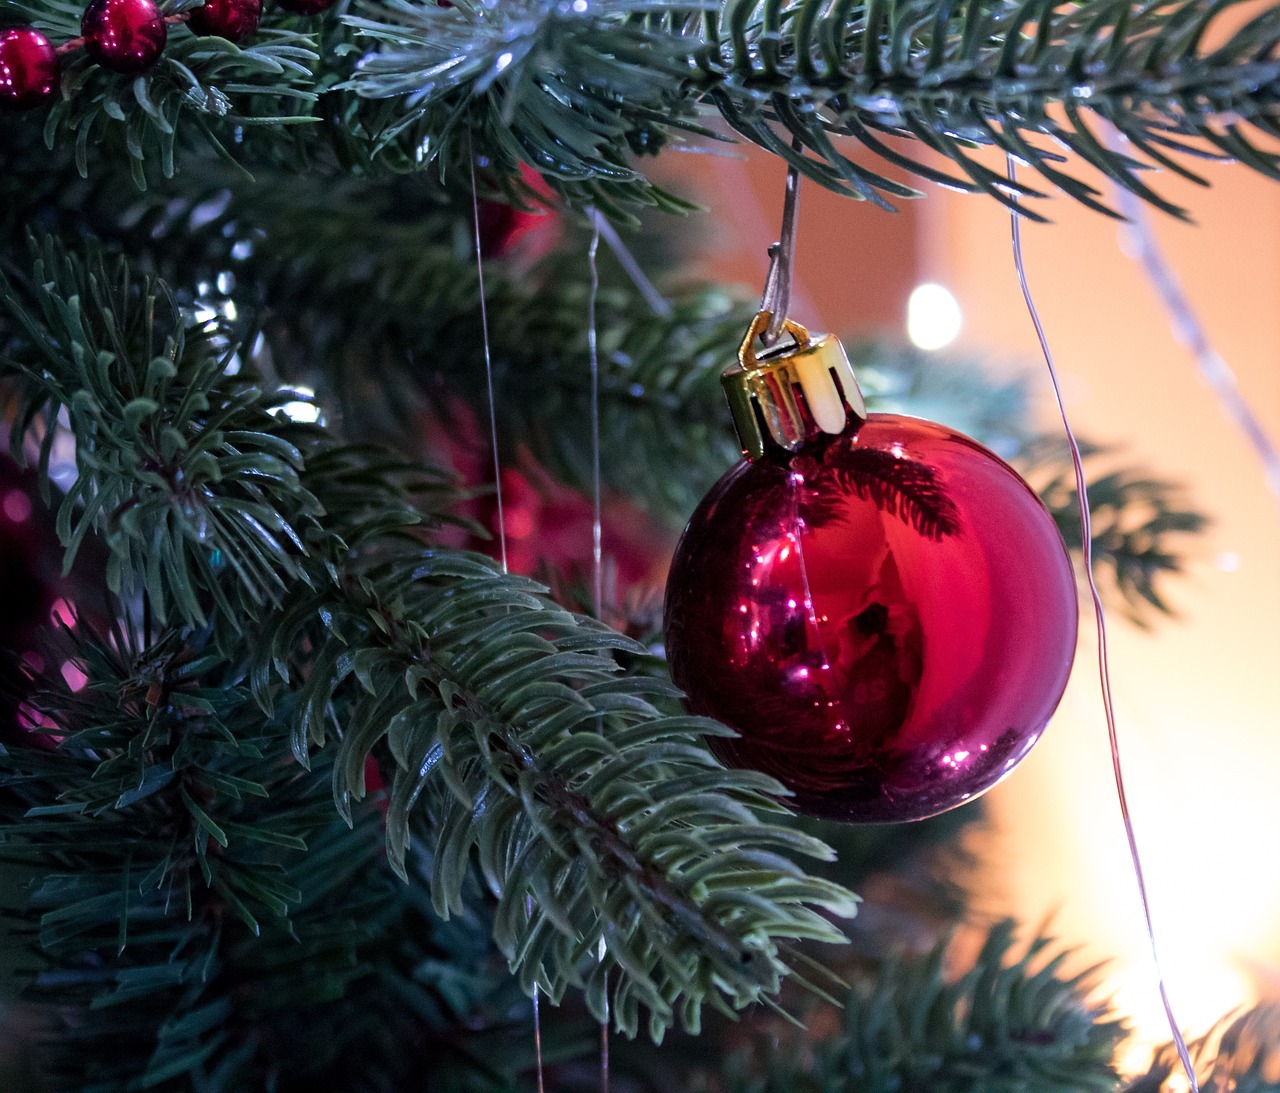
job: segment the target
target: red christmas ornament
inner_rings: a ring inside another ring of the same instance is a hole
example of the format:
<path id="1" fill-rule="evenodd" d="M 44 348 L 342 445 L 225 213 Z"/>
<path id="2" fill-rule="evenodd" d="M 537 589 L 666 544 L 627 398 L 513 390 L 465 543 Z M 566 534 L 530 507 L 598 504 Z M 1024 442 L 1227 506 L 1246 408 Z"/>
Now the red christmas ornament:
<path id="1" fill-rule="evenodd" d="M 736 423 L 749 457 L 721 478 L 695 512 L 676 550 L 666 593 L 666 648 L 675 682 L 687 692 L 690 708 L 739 730 L 739 738 L 710 741 L 723 762 L 770 773 L 795 793 L 790 803 L 802 812 L 849 822 L 894 822 L 924 818 L 962 804 L 996 784 L 1029 752 L 1059 701 L 1071 668 L 1076 641 L 1077 597 L 1072 567 L 1056 525 L 1033 492 L 1011 467 L 974 441 L 939 424 L 896 415 L 867 416 L 843 349 L 829 336 L 813 343 L 801 326 L 787 323 L 798 345 L 781 356 L 758 363 L 749 346 L 770 319 L 764 312 L 743 347 L 743 368 L 724 377 Z"/>
<path id="2" fill-rule="evenodd" d="M 0 33 L 0 106 L 17 110 L 38 106 L 53 96 L 58 84 L 60 68 L 59 60 L 52 46 L 44 35 L 31 27 L 6 29 Z"/>
<path id="3" fill-rule="evenodd" d="M 318 14 L 333 6 L 335 0 L 278 0 L 279 6 L 285 10 L 295 14 L 309 16 Z"/>
<path id="4" fill-rule="evenodd" d="M 219 36 L 235 44 L 252 36 L 258 27 L 262 12 L 262 0 L 205 0 L 204 6 L 193 9 L 187 25 L 192 32 L 201 36 Z"/>
<path id="5" fill-rule="evenodd" d="M 103 67 L 122 74 L 138 74 L 152 67 L 160 57 L 167 39 L 167 27 L 163 16 L 153 0 L 91 0 L 82 19 L 82 34 L 85 40 L 85 48 L 91 59 Z"/>

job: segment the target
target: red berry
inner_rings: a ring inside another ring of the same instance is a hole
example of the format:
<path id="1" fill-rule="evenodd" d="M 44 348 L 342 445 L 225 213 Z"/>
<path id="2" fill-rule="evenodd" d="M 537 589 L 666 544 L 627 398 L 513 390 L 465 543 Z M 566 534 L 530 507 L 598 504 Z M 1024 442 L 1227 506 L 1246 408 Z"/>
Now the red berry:
<path id="1" fill-rule="evenodd" d="M 167 37 L 167 28 L 162 14 L 153 0 L 92 0 L 84 14 L 81 27 L 86 50 L 92 60 L 104 67 L 123 74 L 138 74 L 152 67 L 161 56 Z"/>
<path id="2" fill-rule="evenodd" d="M 0 32 L 0 106 L 12 109 L 27 109 L 38 105 L 52 97 L 55 92 L 59 77 L 60 63 L 53 48 L 45 36 L 31 28 L 13 28 Z"/>
<path id="3" fill-rule="evenodd" d="M 304 15 L 315 15 L 327 10 L 336 0 L 278 0 L 279 6 L 285 10 L 295 14 Z"/>
<path id="4" fill-rule="evenodd" d="M 193 33 L 204 36 L 218 36 L 232 42 L 240 42 L 251 36 L 257 29 L 262 11 L 262 0 L 206 0 L 203 6 L 192 10 L 188 26 Z"/>

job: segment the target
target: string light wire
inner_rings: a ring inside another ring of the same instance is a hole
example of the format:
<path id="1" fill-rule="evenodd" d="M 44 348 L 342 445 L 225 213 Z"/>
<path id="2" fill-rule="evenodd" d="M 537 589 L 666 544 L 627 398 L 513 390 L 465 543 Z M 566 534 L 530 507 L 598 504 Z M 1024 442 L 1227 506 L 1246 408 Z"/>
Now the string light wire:
<path id="1" fill-rule="evenodd" d="M 1021 239 L 1021 216 L 1014 208 L 1011 212 L 1013 256 L 1020 288 L 1047 366 L 1057 406 L 1071 454 L 1082 530 L 1083 561 L 1093 607 L 1098 641 L 1098 671 L 1117 795 L 1142 909 L 1146 932 L 1162 1003 L 1178 1056 L 1193 1093 L 1201 1092 L 1186 1042 L 1173 1012 L 1161 963 L 1144 873 L 1125 788 L 1110 677 L 1106 619 L 1093 569 L 1092 530 L 1087 487 L 1080 450 L 1068 417 L 1054 361 L 1026 274 Z M 1016 182 L 1016 161 L 1008 154 L 1007 170 L 1010 182 Z M 1017 205 L 1015 191 L 1010 196 Z"/>

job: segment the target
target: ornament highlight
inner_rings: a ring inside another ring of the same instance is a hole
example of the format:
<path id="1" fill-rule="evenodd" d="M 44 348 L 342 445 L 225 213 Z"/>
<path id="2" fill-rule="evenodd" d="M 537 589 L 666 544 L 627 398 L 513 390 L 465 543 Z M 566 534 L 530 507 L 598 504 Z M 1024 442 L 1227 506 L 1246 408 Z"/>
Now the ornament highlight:
<path id="1" fill-rule="evenodd" d="M 57 88 L 60 71 L 59 59 L 48 39 L 33 27 L 9 28 L 0 33 L 0 106 L 14 110 L 31 109 L 52 98 Z"/>
<path id="2" fill-rule="evenodd" d="M 123 74 L 132 75 L 142 73 L 154 65 L 163 51 L 167 38 L 167 28 L 163 15 L 152 0 L 91 0 L 82 19 L 82 34 L 85 40 L 85 48 L 91 59 L 105 68 Z"/>
<path id="3" fill-rule="evenodd" d="M 1031 750 L 1062 695 L 1074 657 L 1078 609 L 1074 572 L 1057 527 L 1030 487 L 1002 460 L 965 435 L 933 422 L 866 412 L 842 348 L 834 338 L 813 339 L 796 323 L 786 324 L 795 344 L 758 361 L 751 346 L 771 317 L 761 312 L 725 385 L 748 459 L 731 469 L 704 498 L 680 540 L 668 579 L 665 626 L 671 671 L 694 713 L 715 717 L 742 735 L 709 742 L 723 762 L 768 772 L 794 792 L 788 803 L 802 812 L 852 823 L 917 820 L 956 807 L 994 786 Z"/>
<path id="4" fill-rule="evenodd" d="M 252 36 L 258 27 L 262 12 L 262 0 L 205 0 L 203 6 L 192 9 L 187 25 L 193 33 L 202 36 L 218 36 L 236 44 Z"/>

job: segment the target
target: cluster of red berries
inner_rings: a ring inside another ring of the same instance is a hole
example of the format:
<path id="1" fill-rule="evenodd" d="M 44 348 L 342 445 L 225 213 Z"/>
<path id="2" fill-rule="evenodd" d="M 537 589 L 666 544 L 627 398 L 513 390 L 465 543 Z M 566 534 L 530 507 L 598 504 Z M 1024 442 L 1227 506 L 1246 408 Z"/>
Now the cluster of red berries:
<path id="1" fill-rule="evenodd" d="M 60 79 L 60 55 L 83 47 L 92 60 L 103 67 L 122 74 L 135 75 L 152 68 L 164 49 L 170 24 L 185 23 L 194 34 L 219 36 L 233 42 L 243 41 L 256 31 L 262 12 L 262 0 L 206 0 L 203 6 L 187 13 L 165 17 L 153 0 L 91 0 L 82 18 L 81 36 L 55 48 L 43 34 L 30 26 L 0 30 L 0 107 L 19 109 L 34 108 L 53 97 Z M 335 0 L 277 0 L 281 7 L 296 14 L 313 15 L 328 8 Z"/>

